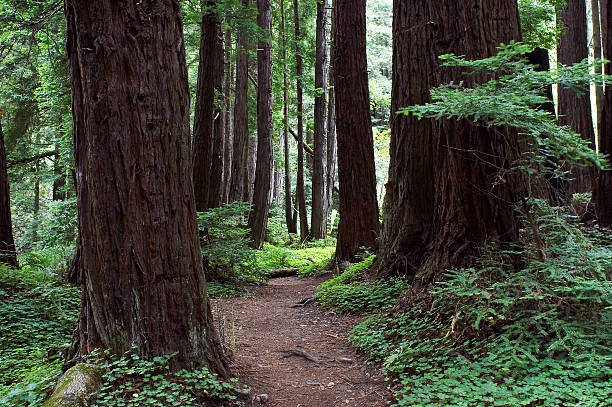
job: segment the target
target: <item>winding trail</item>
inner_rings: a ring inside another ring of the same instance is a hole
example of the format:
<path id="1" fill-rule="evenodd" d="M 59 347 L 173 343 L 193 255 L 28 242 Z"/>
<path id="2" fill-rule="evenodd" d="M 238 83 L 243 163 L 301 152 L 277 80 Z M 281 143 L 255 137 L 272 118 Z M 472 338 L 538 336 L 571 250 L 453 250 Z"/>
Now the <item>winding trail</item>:
<path id="1" fill-rule="evenodd" d="M 349 330 L 364 317 L 358 316 L 347 316 L 323 311 L 313 302 L 302 307 L 292 308 L 293 304 L 313 296 L 317 285 L 324 281 L 326 277 L 308 278 L 286 277 L 271 280 L 268 285 L 257 288 L 252 297 L 215 300 L 212 304 L 223 342 L 236 353 L 232 372 L 251 389 L 250 397 L 254 406 L 297 407 L 332 407 L 337 406 L 376 407 L 389 405 L 390 393 L 378 369 L 365 363 L 365 359 L 357 354 L 347 341 Z"/>

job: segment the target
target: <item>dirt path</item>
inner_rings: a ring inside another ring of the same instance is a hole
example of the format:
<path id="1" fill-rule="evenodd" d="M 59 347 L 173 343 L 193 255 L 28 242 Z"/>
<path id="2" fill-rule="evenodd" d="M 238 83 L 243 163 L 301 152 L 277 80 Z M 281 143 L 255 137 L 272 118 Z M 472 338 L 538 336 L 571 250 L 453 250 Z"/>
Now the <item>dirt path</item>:
<path id="1" fill-rule="evenodd" d="M 232 370 L 239 378 L 241 383 L 246 383 L 250 386 L 253 405 L 284 407 L 319 407 L 350 406 L 375 407 L 388 405 L 389 392 L 377 369 L 365 364 L 364 358 L 359 356 L 347 341 L 348 332 L 362 317 L 338 315 L 323 311 L 313 303 L 297 308 L 290 306 L 313 295 L 317 285 L 325 279 L 288 277 L 271 280 L 269 285 L 258 288 L 251 298 L 222 299 L 213 303 L 218 319 L 218 325 L 225 343 L 235 350 L 235 363 Z M 315 360 L 310 360 L 298 354 L 303 352 Z M 257 400 L 257 396 L 263 394 L 264 401 Z"/>

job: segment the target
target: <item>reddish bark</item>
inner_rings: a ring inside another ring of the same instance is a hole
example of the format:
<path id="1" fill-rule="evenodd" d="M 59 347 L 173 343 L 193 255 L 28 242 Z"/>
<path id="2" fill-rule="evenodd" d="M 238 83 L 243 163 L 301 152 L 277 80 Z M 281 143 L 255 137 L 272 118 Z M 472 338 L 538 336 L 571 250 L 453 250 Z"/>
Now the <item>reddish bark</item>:
<path id="1" fill-rule="evenodd" d="M 3 132 L 1 122 L 2 112 L 0 112 L 0 262 L 16 268 L 19 267 L 17 258 L 15 245 L 13 236 L 11 215 L 10 198 L 10 189 L 7 170 L 7 163 Z"/>

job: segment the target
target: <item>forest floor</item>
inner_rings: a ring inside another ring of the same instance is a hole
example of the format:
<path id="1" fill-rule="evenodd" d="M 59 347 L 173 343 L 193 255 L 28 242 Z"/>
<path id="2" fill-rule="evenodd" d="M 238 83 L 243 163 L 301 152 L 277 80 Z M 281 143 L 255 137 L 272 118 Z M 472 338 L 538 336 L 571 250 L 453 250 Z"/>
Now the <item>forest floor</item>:
<path id="1" fill-rule="evenodd" d="M 303 278 L 287 277 L 270 280 L 268 284 L 260 287 L 249 297 L 214 300 L 212 306 L 223 341 L 234 354 L 232 371 L 239 379 L 239 383 L 246 383 L 250 390 L 250 397 L 254 405 L 285 407 L 353 406 L 374 407 L 390 405 L 391 395 L 380 372 L 376 367 L 366 364 L 364 357 L 360 356 L 348 342 L 349 331 L 365 317 L 352 315 L 339 315 L 321 310 L 313 301 L 303 306 L 291 306 L 314 296 L 317 285 L 324 281 L 326 277 Z"/>

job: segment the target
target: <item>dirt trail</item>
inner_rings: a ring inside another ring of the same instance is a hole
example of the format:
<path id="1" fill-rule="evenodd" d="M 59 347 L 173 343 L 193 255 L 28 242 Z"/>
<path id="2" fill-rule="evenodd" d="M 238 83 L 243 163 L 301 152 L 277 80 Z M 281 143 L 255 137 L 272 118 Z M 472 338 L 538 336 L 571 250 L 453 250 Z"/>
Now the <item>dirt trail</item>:
<path id="1" fill-rule="evenodd" d="M 235 347 L 235 361 L 232 372 L 239 377 L 240 381 L 249 385 L 254 406 L 296 407 L 324 407 L 345 406 L 376 407 L 388 405 L 390 395 L 378 370 L 366 364 L 364 358 L 359 356 L 347 341 L 348 332 L 363 317 L 345 316 L 323 311 L 313 302 L 303 307 L 291 308 L 293 304 L 313 296 L 316 287 L 324 278 L 306 278 L 288 277 L 271 280 L 269 285 L 258 288 L 251 298 L 235 298 L 218 300 L 213 303 L 224 342 L 231 348 Z M 267 401 L 257 401 L 257 395 L 267 394 Z M 313 357 L 314 361 L 306 358 Z"/>

